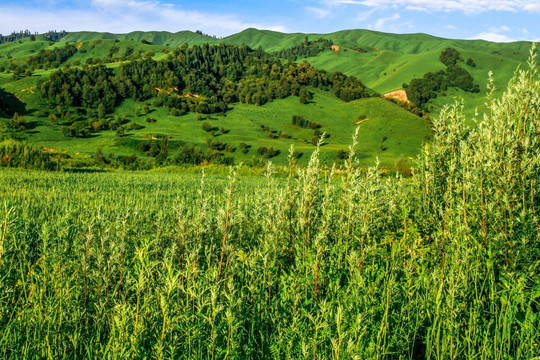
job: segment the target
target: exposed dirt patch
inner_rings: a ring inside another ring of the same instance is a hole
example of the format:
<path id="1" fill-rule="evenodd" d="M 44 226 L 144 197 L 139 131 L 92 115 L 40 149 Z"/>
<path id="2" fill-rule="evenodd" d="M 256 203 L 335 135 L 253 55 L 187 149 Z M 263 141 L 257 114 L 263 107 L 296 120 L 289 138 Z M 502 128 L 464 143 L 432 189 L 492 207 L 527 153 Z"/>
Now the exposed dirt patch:
<path id="1" fill-rule="evenodd" d="M 370 119 L 367 118 L 366 119 L 358 120 L 355 122 L 353 123 L 356 125 L 362 124 L 364 122 Z"/>
<path id="2" fill-rule="evenodd" d="M 32 90 L 36 88 L 36 86 L 33 86 L 25 89 L 21 89 L 23 90 L 18 91 L 18 93 L 21 92 L 29 91 L 30 92 L 33 94 L 34 94 L 36 93 Z"/>
<path id="3" fill-rule="evenodd" d="M 83 43 L 84 42 L 77 42 L 76 44 L 76 48 L 79 49 L 82 47 Z"/>
<path id="4" fill-rule="evenodd" d="M 396 99 L 400 101 L 410 103 L 410 102 L 407 97 L 406 91 L 401 89 L 399 90 L 395 90 L 390 92 L 383 95 L 386 98 L 391 98 Z"/>
<path id="5" fill-rule="evenodd" d="M 44 150 L 51 152 L 59 152 L 63 150 L 46 147 L 43 147 Z"/>

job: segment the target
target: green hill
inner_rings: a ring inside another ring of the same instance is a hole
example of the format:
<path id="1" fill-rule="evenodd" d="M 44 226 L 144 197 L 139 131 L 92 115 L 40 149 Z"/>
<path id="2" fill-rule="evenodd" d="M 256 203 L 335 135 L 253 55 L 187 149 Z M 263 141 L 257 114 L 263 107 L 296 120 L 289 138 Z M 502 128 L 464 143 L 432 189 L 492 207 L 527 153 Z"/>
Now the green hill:
<path id="1" fill-rule="evenodd" d="M 247 29 L 239 33 L 220 39 L 188 31 L 175 33 L 163 32 L 134 32 L 126 34 L 87 32 L 68 33 L 59 43 L 52 43 L 38 35 L 35 42 L 28 38 L 0 45 L 0 101 L 6 105 L 0 108 L 0 134 L 19 138 L 37 146 L 61 150 L 73 157 L 83 159 L 92 157 L 99 146 L 106 153 L 125 155 L 134 153 L 143 158 L 150 158 L 141 148 L 140 143 L 161 136 L 170 136 L 171 150 L 187 144 L 207 148 L 208 139 L 227 144 L 233 152 L 224 154 L 238 161 L 250 162 L 262 158 L 257 152 L 259 147 L 274 148 L 279 154 L 271 159 L 276 163 L 285 163 L 288 149 L 293 143 L 299 152 L 309 154 L 315 147 L 310 143 L 314 132 L 291 125 L 292 115 L 303 115 L 307 121 L 319 122 L 330 135 L 322 149 L 323 157 L 328 164 L 337 160 L 336 151 L 346 149 L 356 126 L 360 126 L 359 147 L 361 162 L 368 166 L 379 159 L 383 165 L 392 168 L 399 159 L 415 156 L 423 141 L 430 136 L 429 123 L 388 101 L 378 98 L 362 99 L 346 103 L 338 99 L 329 91 L 310 88 L 315 97 L 306 104 L 301 104 L 296 96 L 270 102 L 261 106 L 236 103 L 224 116 L 210 115 L 206 121 L 216 130 L 213 137 L 201 128 L 201 115 L 194 112 L 179 117 L 173 116 L 163 106 L 152 106 L 150 101 L 142 102 L 126 99 L 107 116 L 125 118 L 126 135 L 119 138 L 114 130 L 95 132 L 90 138 L 64 137 L 61 128 L 70 124 L 61 121 L 57 125 L 38 112 L 48 106 L 38 89 L 54 70 L 49 64 L 31 69 L 31 75 L 13 77 L 14 69 L 26 63 L 30 57 L 63 49 L 68 44 L 76 46 L 77 51 L 66 60 L 57 64 L 59 68 L 77 67 L 86 64 L 104 63 L 109 68 L 119 68 L 121 64 L 145 57 L 164 59 L 176 48 L 186 44 L 223 43 L 262 49 L 269 53 L 292 48 L 305 42 L 306 36 L 311 42 L 321 38 L 330 40 L 339 50 L 326 49 L 312 57 L 296 59 L 297 64 L 305 60 L 316 68 L 359 77 L 368 88 L 383 93 L 402 88 L 403 84 L 426 73 L 444 69 L 444 65 L 439 61 L 439 53 L 449 46 L 458 50 L 464 59 L 472 58 L 477 67 L 464 66 L 482 90 L 487 82 L 488 72 L 493 71 L 497 87 L 503 89 L 517 66 L 527 59 L 531 44 L 526 42 L 506 43 L 444 39 L 424 34 L 390 34 L 364 30 L 349 30 L 326 34 L 288 34 L 265 30 Z M 477 108 L 481 111 L 484 101 L 484 91 L 474 94 L 455 88 L 449 88 L 428 104 L 433 117 L 444 104 L 453 102 L 456 96 L 465 98 L 469 115 Z M 6 123 L 14 108 L 22 111 L 28 123 L 28 130 L 14 135 Z M 140 112 L 144 104 L 149 105 L 150 114 L 141 117 Z M 247 154 L 240 151 L 240 143 L 248 144 Z M 289 138 L 271 138 L 280 133 L 289 134 Z M 145 117 L 155 118 L 157 122 L 147 123 Z M 298 160 L 305 163 L 307 155 Z"/>
<path id="2" fill-rule="evenodd" d="M 131 40 L 139 42 L 145 40 L 154 44 L 157 45 L 178 46 L 186 42 L 192 45 L 208 42 L 212 42 L 217 40 L 211 37 L 199 34 L 189 31 L 183 31 L 175 33 L 165 32 L 167 31 L 147 32 L 137 31 L 132 33 L 122 34 L 103 33 L 95 32 L 78 32 L 70 33 L 65 37 L 64 41 L 76 41 L 76 42 L 102 39 L 115 40 Z"/>

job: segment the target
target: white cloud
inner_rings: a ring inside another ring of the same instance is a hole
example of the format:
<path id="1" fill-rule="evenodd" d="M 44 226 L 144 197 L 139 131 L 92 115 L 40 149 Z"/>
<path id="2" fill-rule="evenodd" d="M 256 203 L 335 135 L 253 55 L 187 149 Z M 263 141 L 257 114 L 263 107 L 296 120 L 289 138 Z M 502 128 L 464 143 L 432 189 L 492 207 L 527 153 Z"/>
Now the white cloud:
<path id="1" fill-rule="evenodd" d="M 533 12 L 540 13 L 540 1 L 533 1 L 532 3 L 525 5 L 525 10 L 528 11 Z"/>
<path id="2" fill-rule="evenodd" d="M 356 18 L 355 20 L 358 21 L 366 21 L 369 17 L 370 19 L 371 15 L 375 12 L 375 9 L 372 9 L 372 10 L 364 12 L 359 13 Z"/>
<path id="3" fill-rule="evenodd" d="M 498 27 L 491 27 L 489 28 L 489 32 L 497 33 L 506 32 L 510 32 L 511 30 L 508 26 L 504 25 L 502 25 Z"/>
<path id="4" fill-rule="evenodd" d="M 328 9 L 319 8 L 315 7 L 306 7 L 307 10 L 315 14 L 316 17 L 321 18 L 325 18 L 331 14 L 331 11 Z"/>
<path id="5" fill-rule="evenodd" d="M 476 39 L 480 39 L 489 41 L 494 42 L 513 42 L 517 40 L 512 38 L 511 38 L 506 35 L 494 32 L 483 32 L 479 34 L 470 38 L 470 40 Z"/>
<path id="6" fill-rule="evenodd" d="M 361 5 L 369 7 L 388 7 L 397 5 L 409 10 L 440 11 L 460 11 L 468 13 L 479 13 L 487 11 L 505 11 L 516 12 L 523 11 L 536 13 L 540 13 L 540 0 L 326 0 L 325 3 L 329 5 Z"/>
<path id="7" fill-rule="evenodd" d="M 224 36 L 241 31 L 249 27 L 262 28 L 278 31 L 287 31 L 285 26 L 245 21 L 236 16 L 221 13 L 217 14 L 186 10 L 170 4 L 164 4 L 158 1 L 128 0 L 91 0 L 89 9 L 79 10 L 67 9 L 59 10 L 35 9 L 0 5 L 0 33 L 9 33 L 14 30 L 29 28 L 32 31 L 45 32 L 52 29 L 72 31 L 104 31 L 116 33 L 123 33 L 140 30 L 144 31 L 159 30 L 175 32 L 183 30 L 200 30 L 213 35 Z"/>
<path id="8" fill-rule="evenodd" d="M 390 22 L 396 21 L 400 19 L 400 15 L 396 13 L 396 14 L 393 15 L 388 17 L 380 18 L 377 20 L 375 24 L 370 27 L 375 30 L 384 30 L 388 31 L 387 23 Z"/>

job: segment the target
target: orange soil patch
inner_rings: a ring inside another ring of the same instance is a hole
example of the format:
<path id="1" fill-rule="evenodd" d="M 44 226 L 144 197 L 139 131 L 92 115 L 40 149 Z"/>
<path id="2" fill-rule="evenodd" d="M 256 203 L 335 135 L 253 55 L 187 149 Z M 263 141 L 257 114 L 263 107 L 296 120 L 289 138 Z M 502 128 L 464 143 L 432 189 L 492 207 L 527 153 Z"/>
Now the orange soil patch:
<path id="1" fill-rule="evenodd" d="M 79 42 L 76 44 L 76 48 L 79 49 L 82 47 L 83 43 L 84 42 Z"/>
<path id="2" fill-rule="evenodd" d="M 406 91 L 401 89 L 399 90 L 392 91 L 383 95 L 386 98 L 391 98 L 396 99 L 400 101 L 409 103 L 410 102 L 407 97 Z"/>
<path id="3" fill-rule="evenodd" d="M 63 150 L 51 148 L 45 147 L 42 148 L 45 150 L 51 152 L 58 152 Z"/>

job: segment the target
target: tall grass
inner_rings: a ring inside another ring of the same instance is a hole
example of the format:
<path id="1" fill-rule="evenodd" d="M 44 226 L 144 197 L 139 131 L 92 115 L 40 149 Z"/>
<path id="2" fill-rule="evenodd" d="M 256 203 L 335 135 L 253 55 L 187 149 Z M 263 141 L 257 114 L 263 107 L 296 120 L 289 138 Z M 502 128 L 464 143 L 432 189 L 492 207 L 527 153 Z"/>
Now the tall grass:
<path id="1" fill-rule="evenodd" d="M 385 177 L 375 168 L 363 171 L 355 165 L 353 145 L 341 177 L 320 170 L 317 150 L 306 167 L 297 167 L 291 159 L 288 178 L 278 178 L 271 163 L 262 178 L 237 177 L 234 169 L 229 177 L 140 173 L 106 173 L 86 174 L 7 171 L 0 172 L 0 357 L 23 359 L 48 358 L 173 359 L 384 359 L 529 359 L 540 356 L 540 253 L 539 190 L 540 170 L 540 84 L 533 52 L 528 69 L 517 71 L 506 93 L 499 99 L 487 97 L 490 113 L 477 120 L 477 128 L 465 128 L 461 103 L 444 109 L 434 122 L 435 140 L 423 148 L 413 180 Z"/>

